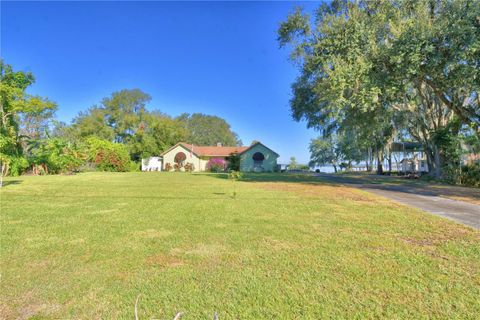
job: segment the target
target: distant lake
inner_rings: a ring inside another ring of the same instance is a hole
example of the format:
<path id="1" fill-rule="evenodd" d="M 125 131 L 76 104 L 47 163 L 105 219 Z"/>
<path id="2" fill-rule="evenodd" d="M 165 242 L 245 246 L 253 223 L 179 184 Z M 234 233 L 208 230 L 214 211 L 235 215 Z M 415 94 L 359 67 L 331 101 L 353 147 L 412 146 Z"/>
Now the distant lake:
<path id="1" fill-rule="evenodd" d="M 316 167 L 312 169 L 314 170 L 318 169 L 321 171 L 319 172 L 326 173 L 334 173 L 335 171 L 333 167 L 334 166 L 323 166 L 319 167 Z"/>

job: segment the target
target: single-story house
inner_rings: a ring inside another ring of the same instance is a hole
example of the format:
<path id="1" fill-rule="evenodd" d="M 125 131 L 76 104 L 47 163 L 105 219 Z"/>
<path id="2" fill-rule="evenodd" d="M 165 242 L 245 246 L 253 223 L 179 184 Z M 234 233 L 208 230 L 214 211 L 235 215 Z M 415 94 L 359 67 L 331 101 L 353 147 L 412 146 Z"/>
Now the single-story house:
<path id="1" fill-rule="evenodd" d="M 406 173 L 412 173 L 416 172 L 421 173 L 427 173 L 428 171 L 428 166 L 427 161 L 423 159 L 411 158 L 405 158 L 400 161 L 400 166 L 398 169 L 399 172 Z"/>
<path id="2" fill-rule="evenodd" d="M 237 154 L 240 159 L 240 171 L 247 172 L 269 172 L 278 170 L 277 162 L 278 154 L 260 142 L 257 142 L 247 147 L 236 147 L 222 146 L 220 143 L 215 146 L 198 146 L 181 142 L 169 148 L 158 157 L 152 157 L 148 159 L 142 159 L 142 171 L 168 171 L 178 167 L 183 171 L 186 165 L 193 165 L 193 171 L 206 171 L 208 162 L 213 159 L 228 163 L 231 154 Z"/>

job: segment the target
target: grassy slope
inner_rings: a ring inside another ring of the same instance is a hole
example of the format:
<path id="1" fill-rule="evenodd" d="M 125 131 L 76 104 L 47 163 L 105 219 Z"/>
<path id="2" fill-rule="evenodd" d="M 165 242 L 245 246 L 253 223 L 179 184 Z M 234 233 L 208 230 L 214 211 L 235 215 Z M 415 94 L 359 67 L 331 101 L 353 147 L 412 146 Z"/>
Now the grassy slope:
<path id="1" fill-rule="evenodd" d="M 474 318 L 480 314 L 480 232 L 369 195 L 357 190 L 321 184 L 310 178 L 253 175 L 237 184 L 238 198 L 231 199 L 232 182 L 217 176 L 151 172 L 118 174 L 92 173 L 70 176 L 22 177 L 8 179 L 9 184 L 1 191 L 1 314 L 7 318 L 132 318 L 135 296 L 142 293 L 139 308 L 140 318 L 172 319 L 176 311 L 184 311 L 186 319 L 210 318 L 217 310 L 221 319 L 296 318 L 300 319 L 385 317 L 390 318 Z"/>

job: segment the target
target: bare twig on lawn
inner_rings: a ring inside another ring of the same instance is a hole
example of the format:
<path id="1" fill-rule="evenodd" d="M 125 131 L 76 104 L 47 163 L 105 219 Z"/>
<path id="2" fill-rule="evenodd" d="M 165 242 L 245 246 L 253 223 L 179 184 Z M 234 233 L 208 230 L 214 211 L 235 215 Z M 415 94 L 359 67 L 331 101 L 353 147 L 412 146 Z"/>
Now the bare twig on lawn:
<path id="1" fill-rule="evenodd" d="M 139 294 L 136 299 L 135 306 L 135 311 L 134 309 L 135 316 L 135 320 L 138 320 L 138 305 L 139 299 L 141 295 L 142 294 Z"/>
<path id="2" fill-rule="evenodd" d="M 140 293 L 137 297 L 135 302 L 134 313 L 135 320 L 139 320 L 138 315 L 138 305 L 141 294 Z M 175 316 L 173 320 L 178 320 L 183 316 L 183 312 L 178 312 Z M 218 320 L 218 315 L 216 311 L 214 314 L 214 320 Z"/>
<path id="3" fill-rule="evenodd" d="M 182 317 L 183 313 L 182 312 L 178 312 L 174 318 L 174 320 L 178 320 Z"/>

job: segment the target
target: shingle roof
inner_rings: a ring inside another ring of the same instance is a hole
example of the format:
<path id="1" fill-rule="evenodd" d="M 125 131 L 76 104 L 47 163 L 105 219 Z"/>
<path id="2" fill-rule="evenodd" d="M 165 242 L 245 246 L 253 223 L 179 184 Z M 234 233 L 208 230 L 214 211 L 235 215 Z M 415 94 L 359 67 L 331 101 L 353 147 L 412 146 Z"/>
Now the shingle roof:
<path id="1" fill-rule="evenodd" d="M 183 142 L 179 142 L 159 155 L 162 156 L 169 152 L 177 146 L 181 146 L 188 151 L 189 151 L 198 156 L 208 156 L 212 157 L 216 156 L 221 157 L 226 157 L 233 153 L 240 154 L 257 145 L 262 143 L 258 142 L 250 146 L 237 146 L 233 147 L 221 146 L 201 146 L 193 145 Z M 262 144 L 263 146 L 271 151 L 278 157 L 279 155 L 275 152 Z"/>
<path id="2" fill-rule="evenodd" d="M 180 143 L 183 147 L 192 152 L 200 156 L 217 156 L 226 157 L 233 153 L 241 153 L 249 147 L 238 147 L 216 146 L 199 146 L 193 145 L 193 150 L 191 144 L 184 143 Z"/>

